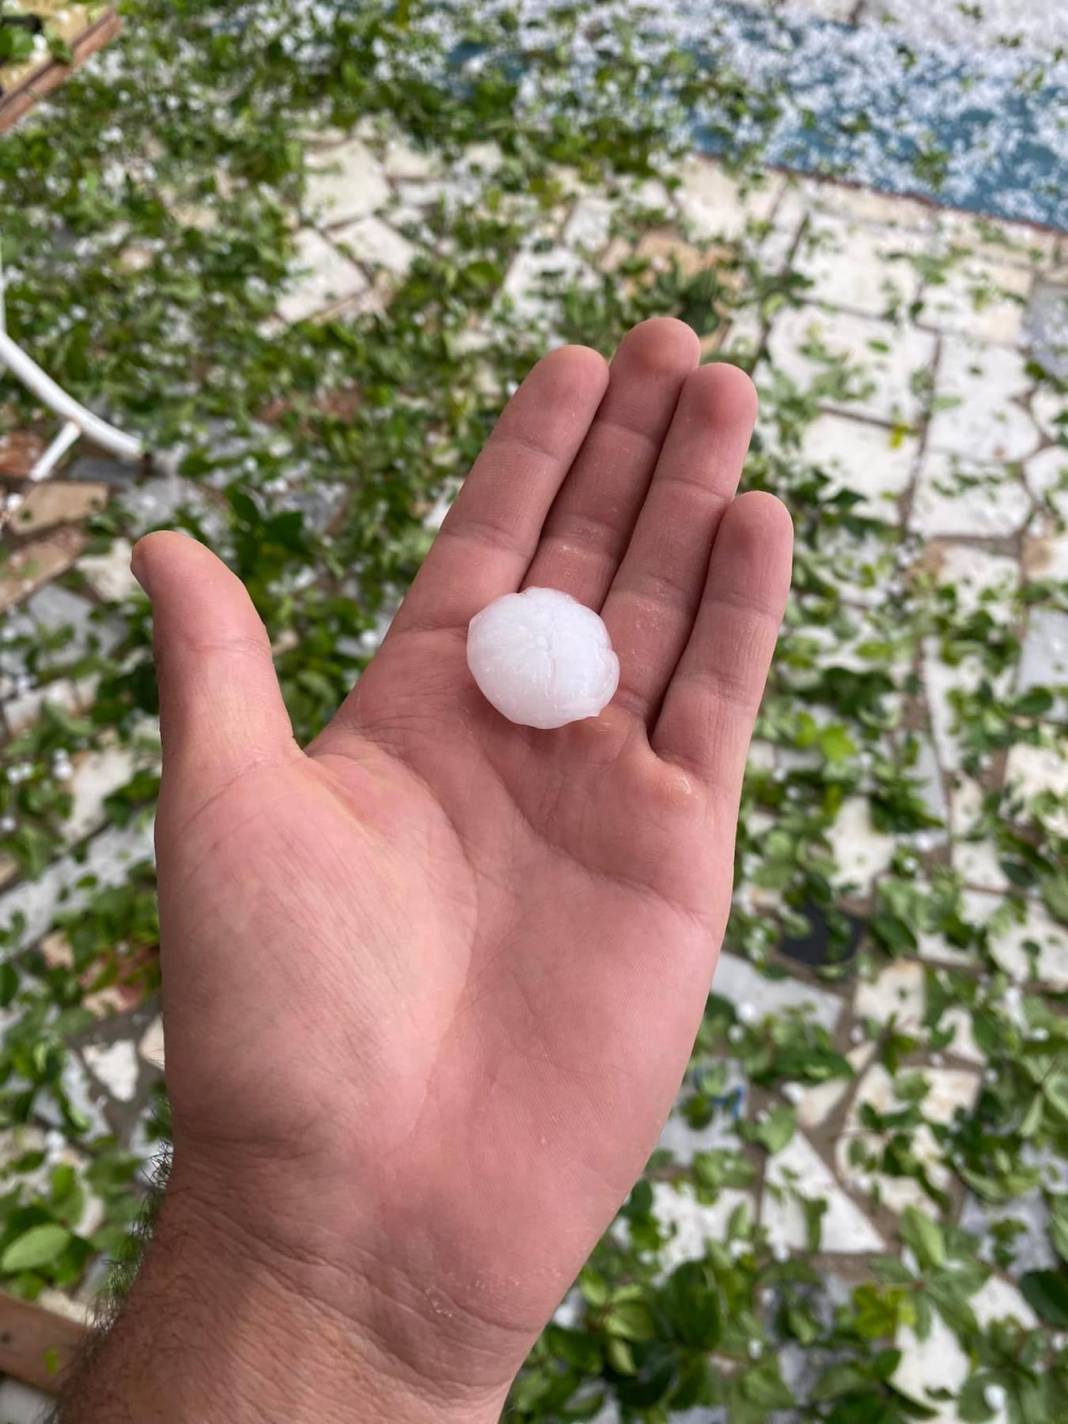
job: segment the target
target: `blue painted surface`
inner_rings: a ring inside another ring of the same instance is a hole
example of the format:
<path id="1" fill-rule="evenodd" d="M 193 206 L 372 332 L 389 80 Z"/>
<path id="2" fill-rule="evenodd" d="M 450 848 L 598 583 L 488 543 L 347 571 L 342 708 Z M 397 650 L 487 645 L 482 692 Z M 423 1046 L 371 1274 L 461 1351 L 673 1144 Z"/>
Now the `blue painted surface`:
<path id="1" fill-rule="evenodd" d="M 728 66 L 769 94 L 785 93 L 782 111 L 763 147 L 767 162 L 810 173 L 827 173 L 888 192 L 919 194 L 940 202 L 1006 219 L 1038 222 L 1068 230 L 1068 63 L 1051 64 L 1040 82 L 1037 56 L 1010 50 L 937 45 L 917 50 L 894 27 L 852 26 L 816 18 L 777 17 L 741 4 L 709 0 L 680 0 L 675 13 L 681 36 L 706 67 Z M 693 131 L 701 148 L 721 153 L 728 145 L 697 113 Z"/>

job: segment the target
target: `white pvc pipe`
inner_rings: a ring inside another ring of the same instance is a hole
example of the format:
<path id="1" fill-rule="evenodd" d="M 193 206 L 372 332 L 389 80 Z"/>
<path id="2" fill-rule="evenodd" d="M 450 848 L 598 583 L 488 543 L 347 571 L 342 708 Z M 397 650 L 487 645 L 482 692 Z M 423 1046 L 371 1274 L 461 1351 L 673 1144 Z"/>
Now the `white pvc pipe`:
<path id="1" fill-rule="evenodd" d="M 34 482 L 45 479 L 56 466 L 62 457 L 81 435 L 81 428 L 73 421 L 67 421 L 49 446 L 42 454 L 29 473 L 28 480 Z"/>
<path id="2" fill-rule="evenodd" d="M 66 421 L 73 424 L 96 444 L 121 459 L 136 461 L 142 457 L 144 450 L 140 441 L 118 430 L 82 406 L 58 386 L 11 338 L 5 331 L 0 330 L 0 363 L 7 366 L 18 379 L 47 406 Z"/>

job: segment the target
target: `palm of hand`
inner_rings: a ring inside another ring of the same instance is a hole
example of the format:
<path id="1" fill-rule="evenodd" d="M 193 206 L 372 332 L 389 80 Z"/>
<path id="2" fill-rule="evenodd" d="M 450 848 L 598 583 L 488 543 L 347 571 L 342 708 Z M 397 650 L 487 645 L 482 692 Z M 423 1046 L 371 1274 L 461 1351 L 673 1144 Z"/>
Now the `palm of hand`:
<path id="1" fill-rule="evenodd" d="M 638 327 L 621 349 L 594 425 L 605 373 L 592 353 L 565 351 L 541 363 L 502 420 L 384 645 L 347 704 L 305 755 L 278 733 L 283 714 L 245 596 L 203 550 L 165 535 L 142 545 L 157 618 L 167 761 L 159 831 L 168 1053 L 176 1149 L 252 1178 L 272 1205 L 253 1229 L 300 1253 L 374 1263 L 384 1297 L 414 1298 L 515 1343 L 501 1353 L 512 1370 L 642 1168 L 675 1093 L 696 1030 L 729 902 L 734 820 L 744 754 L 788 577 L 788 523 L 772 500 L 749 496 L 730 504 L 753 414 L 745 380 L 724 367 L 692 373 L 693 338 L 673 322 Z M 621 693 L 601 717 L 549 733 L 509 725 L 482 700 L 465 667 L 466 620 L 491 598 L 524 582 L 564 587 L 603 611 L 624 667 Z M 193 560 L 211 640 L 196 631 L 183 560 Z M 215 690 L 212 706 L 189 688 L 194 666 Z"/>

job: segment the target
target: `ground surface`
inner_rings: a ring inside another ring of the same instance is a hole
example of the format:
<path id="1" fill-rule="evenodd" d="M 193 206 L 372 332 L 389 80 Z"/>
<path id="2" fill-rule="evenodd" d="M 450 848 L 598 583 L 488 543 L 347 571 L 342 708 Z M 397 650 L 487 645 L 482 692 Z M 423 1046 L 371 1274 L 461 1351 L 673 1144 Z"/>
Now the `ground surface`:
<path id="1" fill-rule="evenodd" d="M 183 523 L 220 548 L 248 581 L 269 624 L 297 728 L 310 733 L 359 671 L 509 385 L 548 341 L 578 338 L 609 349 L 631 320 L 669 310 L 695 325 L 707 355 L 753 369 L 763 406 L 746 480 L 784 496 L 798 524 L 797 581 L 751 763 L 741 823 L 735 911 L 691 1073 L 650 1170 L 516 1387 L 517 1418 L 723 1421 L 1055 1421 L 1068 1405 L 1068 1027 L 1068 439 L 1063 360 L 1068 244 L 1059 234 L 746 163 L 742 177 L 688 151 L 687 84 L 670 42 L 633 60 L 606 10 L 607 39 L 567 30 L 563 67 L 539 61 L 546 33 L 528 24 L 527 93 L 502 92 L 491 26 L 462 102 L 440 59 L 457 36 L 433 13 L 402 34 L 363 19 L 323 36 L 266 3 L 208 60 L 206 20 L 187 24 L 179 60 L 161 7 L 138 6 L 124 44 L 0 150 L 11 326 L 81 396 L 163 452 L 154 469 L 137 473 L 83 450 L 48 484 L 28 491 L 22 478 L 47 428 L 9 384 L 0 388 L 0 468 L 10 523 L 0 589 L 4 714 L 2 976 L 0 1271 L 6 1287 L 64 1310 L 85 1309 L 137 1206 L 137 1181 L 158 1147 L 163 1034 L 156 1009 L 150 818 L 158 764 L 145 604 L 127 572 L 129 541 L 147 528 Z M 763 95 L 726 81 L 700 100 L 759 129 Z M 688 1321 L 703 1320 L 699 1338 L 671 1326 L 664 1281 L 673 1269 Z M 630 62 L 659 105 L 655 117 L 621 97 Z M 0 1419 L 26 1409 L 12 1384 L 0 1384 Z M 356 54 L 376 80 L 362 88 L 338 57 Z"/>
<path id="2" fill-rule="evenodd" d="M 98 4 L 71 4 L 58 0 L 5 0 L 0 7 L 0 21 L 7 19 L 7 24 L 0 23 L 0 95 L 13 89 L 52 57 L 66 58 L 69 54 L 69 45 L 81 34 L 104 7 Z"/>

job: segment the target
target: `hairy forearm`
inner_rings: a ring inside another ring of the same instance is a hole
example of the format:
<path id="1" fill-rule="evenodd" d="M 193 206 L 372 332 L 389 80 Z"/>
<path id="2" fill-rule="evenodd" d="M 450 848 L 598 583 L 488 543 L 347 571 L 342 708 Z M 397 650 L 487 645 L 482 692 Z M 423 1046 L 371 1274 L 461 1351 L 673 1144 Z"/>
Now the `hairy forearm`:
<path id="1" fill-rule="evenodd" d="M 262 1255 L 251 1256 L 223 1218 L 215 1220 L 171 1185 L 156 1230 L 130 1294 L 109 1330 L 95 1344 L 67 1384 L 56 1424 L 284 1424 L 380 1424 L 432 1424 L 463 1419 L 466 1424 L 496 1424 L 504 1399 L 476 1395 L 464 1400 L 436 1391 L 432 1379 L 413 1379 L 367 1331 L 300 1291 Z"/>

